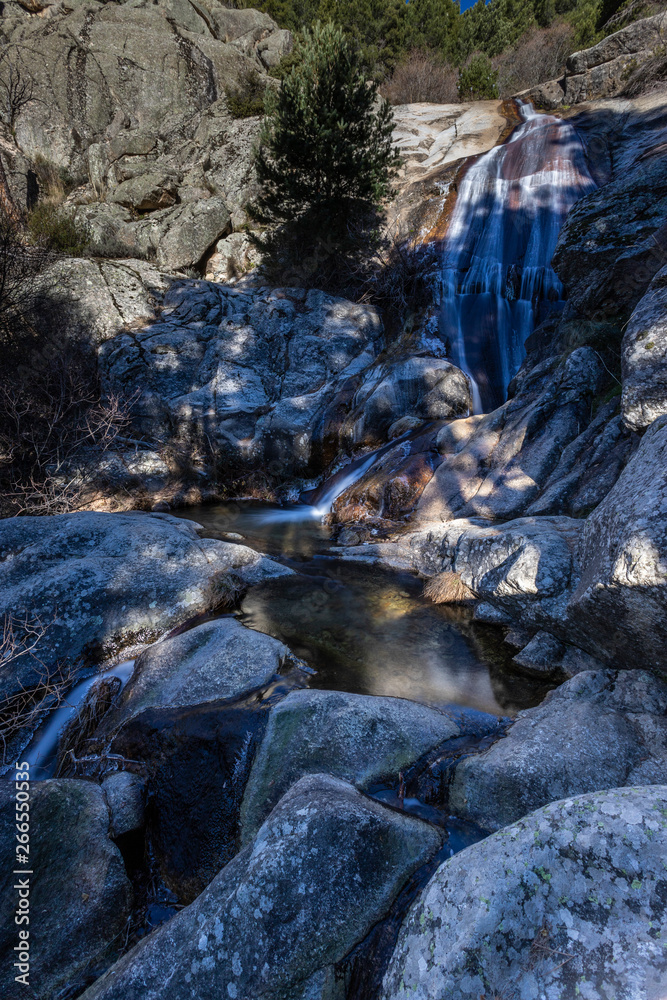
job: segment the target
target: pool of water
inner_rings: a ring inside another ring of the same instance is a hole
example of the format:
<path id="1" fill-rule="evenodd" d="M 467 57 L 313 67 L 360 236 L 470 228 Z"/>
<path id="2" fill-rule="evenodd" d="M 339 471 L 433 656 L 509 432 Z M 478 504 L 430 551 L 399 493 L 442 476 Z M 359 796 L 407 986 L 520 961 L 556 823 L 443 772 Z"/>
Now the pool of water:
<path id="1" fill-rule="evenodd" d="M 180 515 L 204 526 L 204 536 L 241 542 L 271 555 L 295 569 L 295 576 L 272 580 L 251 589 L 243 601 L 238 617 L 245 625 L 278 638 L 316 670 L 311 686 L 323 689 L 406 698 L 437 707 L 454 707 L 506 716 L 540 702 L 549 688 L 525 678 L 511 670 L 511 653 L 499 628 L 473 622 L 470 608 L 434 604 L 422 596 L 423 582 L 408 573 L 392 572 L 347 561 L 332 553 L 328 527 L 305 506 L 299 519 L 297 510 L 254 501 L 238 501 L 189 509 Z"/>

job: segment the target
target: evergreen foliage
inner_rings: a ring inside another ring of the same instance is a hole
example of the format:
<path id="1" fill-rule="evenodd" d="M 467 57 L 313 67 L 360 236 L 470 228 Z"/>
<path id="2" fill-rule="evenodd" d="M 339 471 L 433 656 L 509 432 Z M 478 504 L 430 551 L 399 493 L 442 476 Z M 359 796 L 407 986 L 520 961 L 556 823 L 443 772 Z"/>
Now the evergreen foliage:
<path id="1" fill-rule="evenodd" d="M 497 98 L 498 90 L 497 82 L 498 74 L 494 69 L 488 57 L 482 53 L 476 53 L 460 71 L 458 82 L 458 91 L 460 99 L 464 101 L 482 100 Z"/>
<path id="2" fill-rule="evenodd" d="M 600 26 L 620 6 L 621 0 L 492 0 L 488 3 L 478 0 L 474 6 L 462 13 L 456 0 L 354 0 L 234 0 L 238 6 L 253 7 L 266 11 L 280 24 L 295 32 L 312 26 L 317 20 L 330 21 L 340 26 L 359 48 L 366 65 L 373 68 L 380 76 L 390 71 L 413 50 L 429 51 L 447 63 L 459 67 L 476 51 L 493 58 L 510 49 L 524 34 L 537 26 L 544 28 L 559 20 L 569 23 L 574 27 L 573 46 L 577 48 L 592 44 L 600 37 Z"/>
<path id="3" fill-rule="evenodd" d="M 360 54 L 338 26 L 316 22 L 312 29 L 306 29 L 296 42 L 298 61 L 284 78 L 280 90 L 267 99 L 267 112 L 256 163 L 262 194 L 250 210 L 254 221 L 269 227 L 266 237 L 254 237 L 270 270 L 300 269 L 305 280 L 308 270 L 319 269 L 325 260 L 348 252 L 350 230 L 375 223 L 382 200 L 387 196 L 397 159 L 392 143 L 392 114 L 389 105 L 378 98 L 377 85 L 367 80 Z"/>

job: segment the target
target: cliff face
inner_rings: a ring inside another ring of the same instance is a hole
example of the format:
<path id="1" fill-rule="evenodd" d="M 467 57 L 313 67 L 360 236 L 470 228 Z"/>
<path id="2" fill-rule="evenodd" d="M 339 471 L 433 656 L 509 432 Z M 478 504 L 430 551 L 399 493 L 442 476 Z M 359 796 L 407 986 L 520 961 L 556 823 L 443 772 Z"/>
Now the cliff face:
<path id="1" fill-rule="evenodd" d="M 225 98 L 226 90 L 242 88 L 253 78 L 262 86 L 274 83 L 266 74 L 291 49 L 291 36 L 260 11 L 230 9 L 215 0 L 195 6 L 183 0 L 167 0 L 154 4 L 85 2 L 68 5 L 43 4 L 38 15 L 11 1 L 3 5 L 0 42 L 6 46 L 0 64 L 0 79 L 9 85 L 20 81 L 23 97 L 6 110 L 0 156 L 11 197 L 20 210 L 36 201 L 44 166 L 67 180 L 71 203 L 76 206 L 102 252 L 154 260 L 168 269 L 196 266 L 219 238 L 245 222 L 244 207 L 254 191 L 252 148 L 258 132 L 258 118 L 233 118 Z"/>

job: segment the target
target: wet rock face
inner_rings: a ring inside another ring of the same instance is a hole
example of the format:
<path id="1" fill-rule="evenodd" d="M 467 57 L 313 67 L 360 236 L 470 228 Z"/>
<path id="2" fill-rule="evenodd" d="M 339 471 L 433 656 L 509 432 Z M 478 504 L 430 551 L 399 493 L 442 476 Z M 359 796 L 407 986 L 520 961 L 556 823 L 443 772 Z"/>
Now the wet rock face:
<path id="1" fill-rule="evenodd" d="M 457 765 L 450 789 L 450 807 L 455 814 L 473 821 L 485 829 L 496 830 L 554 800 L 587 792 L 623 786 L 667 784 L 667 686 L 643 671 L 598 670 L 581 673 L 549 694 L 539 707 L 521 712 L 506 737 L 486 751 Z"/>
<path id="2" fill-rule="evenodd" d="M 382 325 L 377 310 L 318 292 L 295 289 L 245 292 L 202 282 L 177 282 L 168 290 L 159 319 L 139 332 L 126 332 L 104 343 L 99 359 L 106 387 L 126 392 L 142 392 L 135 408 L 135 423 L 151 440 L 164 443 L 173 439 L 202 451 L 207 442 L 223 460 L 255 466 L 272 461 L 275 474 L 304 471 L 316 461 L 327 433 L 326 413 L 335 409 L 334 397 L 372 361 L 378 351 Z"/>
<path id="3" fill-rule="evenodd" d="M 95 664 L 125 646 L 148 641 L 216 604 L 228 573 L 247 583 L 290 572 L 243 545 L 200 539 L 194 524 L 163 514 L 103 514 L 87 512 L 52 516 L 8 518 L 0 521 L 0 613 L 28 617 L 28 622 L 40 621 L 46 631 L 32 657 L 25 656 L 0 675 L 0 689 L 4 694 L 36 684 L 46 671 L 56 672 L 58 662 L 76 662 L 80 656 Z"/>
<path id="4" fill-rule="evenodd" d="M 633 312 L 623 337 L 623 390 L 622 411 L 624 423 L 633 430 L 639 430 L 650 425 L 656 418 L 667 413 L 667 265 L 657 273 L 648 290 Z"/>
<path id="5" fill-rule="evenodd" d="M 270 705 L 257 696 L 237 700 L 217 701 L 189 707 L 146 709 L 122 725 L 111 743 L 111 751 L 135 763 L 130 765 L 147 776 L 148 799 L 145 817 L 147 838 L 162 878 L 182 903 L 192 902 L 239 850 L 239 814 L 243 793 L 255 752 L 261 741 Z M 105 789 L 111 778 L 104 782 Z"/>
<path id="6" fill-rule="evenodd" d="M 30 793 L 30 870 L 30 924 L 26 926 L 30 933 L 30 993 L 38 1000 L 50 1000 L 67 985 L 79 981 L 84 985 L 86 972 L 94 971 L 118 944 L 131 910 L 132 892 L 120 852 L 109 838 L 109 812 L 101 789 L 92 783 L 73 780 L 54 780 L 32 783 Z M 13 981 L 17 971 L 13 968 L 19 928 L 13 921 L 19 892 L 13 887 L 21 876 L 12 875 L 16 865 L 16 807 L 13 784 L 4 781 L 0 790 L 0 855 L 2 862 L 0 905 L 0 992 L 8 998 L 18 997 L 26 987 Z"/>
<path id="7" fill-rule="evenodd" d="M 139 1000 L 188 1000 L 204 996 L 253 997 L 259 1000 L 292 1000 L 330 996 L 325 990 L 333 984 L 332 965 L 341 960 L 385 913 L 404 881 L 440 847 L 441 837 L 433 827 L 368 800 L 345 782 L 321 774 L 303 778 L 283 797 L 259 831 L 254 841 L 221 871 L 197 900 L 132 950 L 84 994 L 86 1000 Z"/>
<path id="8" fill-rule="evenodd" d="M 612 790 L 563 800 L 538 811 L 459 854 L 441 866 L 405 920 L 384 983 L 383 1000 L 395 1000 L 408 996 L 417 1000 L 450 995 L 477 1000 L 481 996 L 502 996 L 510 983 L 516 1000 L 532 1000 L 539 996 L 579 997 L 625 996 L 646 1000 L 662 995 L 667 979 L 667 961 L 664 948 L 666 820 L 667 786 Z"/>
<path id="9" fill-rule="evenodd" d="M 327 691 L 296 691 L 272 709 L 264 739 L 255 759 L 243 800 L 241 816 L 243 844 L 247 844 L 254 836 L 267 814 L 285 791 L 303 775 L 323 771 L 350 782 L 363 790 L 386 778 L 398 780 L 398 773 L 444 741 L 461 735 L 458 726 L 449 718 L 423 706 L 401 699 L 375 697 Z"/>

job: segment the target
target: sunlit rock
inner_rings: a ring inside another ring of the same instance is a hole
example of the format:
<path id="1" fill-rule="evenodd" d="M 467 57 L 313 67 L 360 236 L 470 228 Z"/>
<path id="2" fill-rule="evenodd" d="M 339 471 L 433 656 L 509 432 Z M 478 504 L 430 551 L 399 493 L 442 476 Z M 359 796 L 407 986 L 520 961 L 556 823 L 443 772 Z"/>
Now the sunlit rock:
<path id="1" fill-rule="evenodd" d="M 633 430 L 640 430 L 650 424 L 654 419 L 667 413 L 667 265 L 657 273 L 647 292 L 634 309 L 623 338 L 623 390 L 622 411 L 624 423 Z"/>

